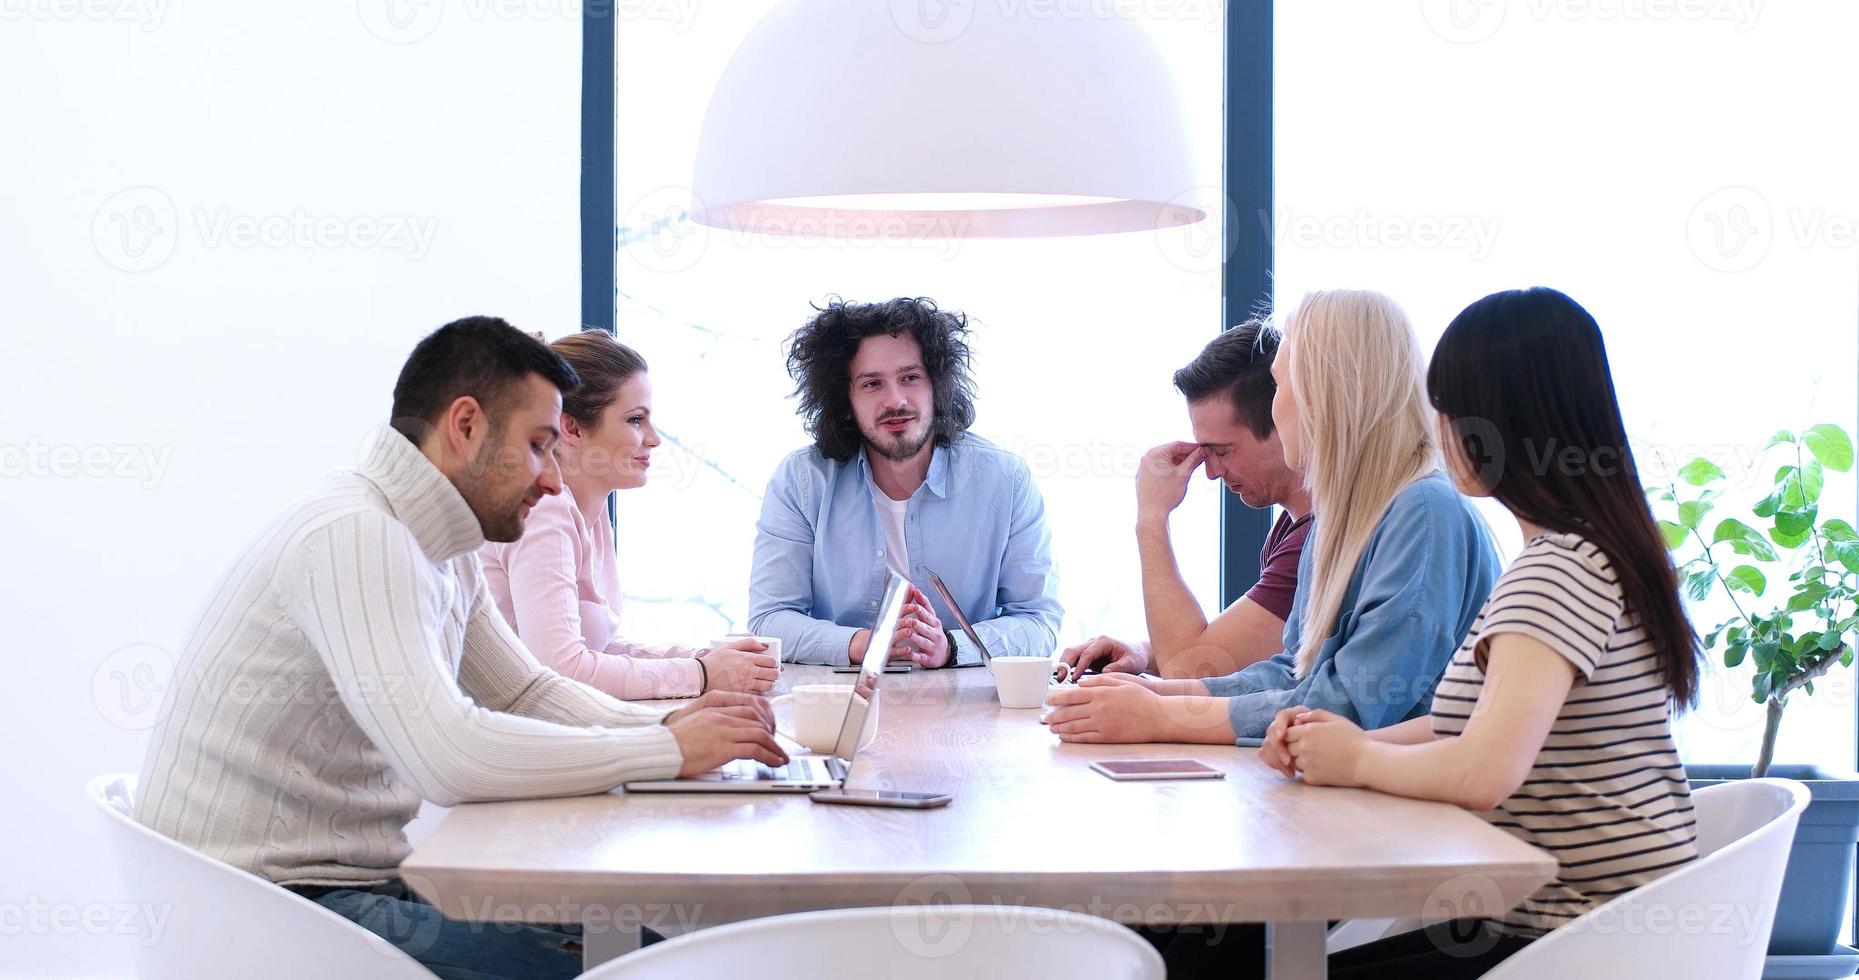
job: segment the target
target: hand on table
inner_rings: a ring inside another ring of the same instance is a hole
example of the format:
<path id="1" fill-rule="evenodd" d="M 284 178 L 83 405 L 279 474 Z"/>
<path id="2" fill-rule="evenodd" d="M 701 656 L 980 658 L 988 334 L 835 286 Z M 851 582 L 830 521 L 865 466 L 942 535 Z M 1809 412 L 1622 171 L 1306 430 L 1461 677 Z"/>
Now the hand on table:
<path id="1" fill-rule="evenodd" d="M 1126 674 L 1105 674 L 1085 678 L 1077 684 L 1057 687 L 1049 691 L 1048 702 L 1053 708 L 1044 721 L 1062 741 L 1090 743 L 1137 743 L 1163 740 L 1166 728 L 1163 698 L 1152 690 L 1142 677 Z"/>
<path id="2" fill-rule="evenodd" d="M 772 655 L 766 653 L 767 646 L 752 638 L 742 638 L 712 649 L 698 657 L 703 663 L 709 691 L 723 691 L 761 694 L 771 689 L 779 678 L 779 666 Z"/>
<path id="3" fill-rule="evenodd" d="M 1057 661 L 1067 669 L 1066 678 L 1075 679 L 1094 667 L 1104 673 L 1114 672 L 1140 674 L 1153 668 L 1153 659 L 1150 646 L 1146 641 L 1134 644 L 1126 643 L 1108 636 L 1101 636 L 1068 648 L 1061 653 Z"/>
<path id="4" fill-rule="evenodd" d="M 1363 786 L 1364 782 L 1359 774 L 1360 763 L 1370 739 L 1358 725 L 1326 710 L 1305 710 L 1296 716 L 1284 736 L 1284 744 L 1295 768 L 1309 785 L 1334 786 Z"/>
<path id="5" fill-rule="evenodd" d="M 907 657 L 920 667 L 939 668 L 949 663 L 952 653 L 945 630 L 925 595 L 913 585 L 899 620 L 897 636 L 899 645 L 908 645 L 909 651 Z M 894 647 L 892 660 L 906 659 L 898 656 Z"/>

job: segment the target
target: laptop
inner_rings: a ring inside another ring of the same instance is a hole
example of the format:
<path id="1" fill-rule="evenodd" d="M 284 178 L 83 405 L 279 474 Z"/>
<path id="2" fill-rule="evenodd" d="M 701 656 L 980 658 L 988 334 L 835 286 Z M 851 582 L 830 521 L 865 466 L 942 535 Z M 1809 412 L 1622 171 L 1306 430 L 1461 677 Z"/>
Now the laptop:
<path id="1" fill-rule="evenodd" d="M 950 610 L 964 634 L 975 644 L 983 664 L 991 659 L 991 653 L 974 629 L 962 609 L 940 577 L 933 570 L 928 572 L 933 586 Z"/>
<path id="2" fill-rule="evenodd" d="M 877 679 L 882 672 L 882 658 L 866 658 L 854 686 L 854 695 L 848 702 L 832 755 L 794 754 L 786 766 L 771 767 L 752 759 L 737 759 L 709 772 L 690 777 L 629 782 L 622 785 L 627 792 L 714 792 L 805 793 L 841 786 L 851 771 L 877 690 Z M 910 588 L 908 581 L 891 572 L 872 636 L 890 636 L 894 631 Z"/>

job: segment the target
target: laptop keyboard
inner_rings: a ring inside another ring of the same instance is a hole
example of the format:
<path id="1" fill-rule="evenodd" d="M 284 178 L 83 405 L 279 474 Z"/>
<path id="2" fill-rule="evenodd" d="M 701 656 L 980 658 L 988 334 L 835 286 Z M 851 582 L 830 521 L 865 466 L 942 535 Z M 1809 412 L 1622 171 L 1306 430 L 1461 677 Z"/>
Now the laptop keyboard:
<path id="1" fill-rule="evenodd" d="M 771 767 L 752 760 L 737 760 L 722 767 L 720 771 L 725 779 L 756 781 L 786 781 L 829 782 L 834 778 L 829 771 L 829 767 L 821 760 L 813 758 L 798 758 L 781 767 Z"/>

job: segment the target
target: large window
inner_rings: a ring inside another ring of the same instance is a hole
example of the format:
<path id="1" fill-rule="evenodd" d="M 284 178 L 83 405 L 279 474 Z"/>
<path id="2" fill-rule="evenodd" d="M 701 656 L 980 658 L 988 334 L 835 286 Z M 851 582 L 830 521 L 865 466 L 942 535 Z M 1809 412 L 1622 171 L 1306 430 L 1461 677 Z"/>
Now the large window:
<path id="1" fill-rule="evenodd" d="M 767 478 L 782 456 L 806 442 L 789 395 L 780 342 L 831 296 L 860 301 L 921 295 L 971 315 L 979 393 L 976 432 L 1026 458 L 1045 497 L 1066 613 L 1062 643 L 1103 632 L 1144 635 L 1134 538 L 1133 480 L 1139 454 L 1154 443 L 1188 437 L 1186 413 L 1170 379 L 1220 327 L 1220 207 L 1208 222 L 1164 232 L 1053 239 L 853 242 L 749 235 L 703 228 L 684 219 L 699 131 L 714 83 L 742 39 L 774 4 L 766 0 L 694 6 L 687 21 L 626 20 L 617 39 L 618 334 L 651 362 L 657 419 L 667 439 L 647 488 L 619 495 L 619 538 L 627 633 L 645 638 L 703 640 L 744 624 L 754 526 Z M 1106 5 L 1097 15 L 1137 18 L 1163 48 L 1184 93 L 1196 175 L 1182 195 L 1211 203 L 1220 180 L 1222 33 L 1217 3 L 1206 3 L 1193 16 L 1143 20 L 1142 5 Z M 1192 587 L 1206 605 L 1218 603 L 1218 486 L 1198 480 L 1173 523 L 1178 557 Z M 845 139 L 882 141 L 902 152 L 935 153 L 943 133 L 847 133 Z"/>
<path id="2" fill-rule="evenodd" d="M 1383 289 L 1403 302 L 1429 346 L 1462 306 L 1491 291 L 1543 283 L 1565 290 L 1593 311 L 1605 331 L 1627 421 L 1647 482 L 1668 480 L 1674 467 L 1702 454 L 1729 473 L 1733 487 L 1719 509 L 1745 506 L 1763 493 L 1780 460 L 1758 452 L 1773 431 L 1825 422 L 1854 425 L 1859 249 L 1859 130 L 1851 124 L 1859 71 L 1850 43 L 1859 33 L 1859 7 L 1792 3 L 1592 3 L 1357 0 L 1351 3 L 1277 3 L 1277 200 L 1272 216 L 1281 307 L 1313 287 L 1364 286 Z M 1704 703 L 1680 728 L 1690 761 L 1754 761 L 1763 713 L 1749 697 L 1749 670 L 1719 668 L 1706 681 Z M 1783 728 L 1776 760 L 1851 766 L 1854 752 L 1854 687 L 1851 671 L 1835 671 L 1811 698 L 1796 697 Z M 1831 474 L 1822 517 L 1852 517 L 1855 493 L 1851 475 Z M 1701 632 L 1728 614 L 1720 597 L 1693 609 Z M 1508 550 L 1518 546 L 1517 526 L 1499 511 L 1492 520 Z"/>

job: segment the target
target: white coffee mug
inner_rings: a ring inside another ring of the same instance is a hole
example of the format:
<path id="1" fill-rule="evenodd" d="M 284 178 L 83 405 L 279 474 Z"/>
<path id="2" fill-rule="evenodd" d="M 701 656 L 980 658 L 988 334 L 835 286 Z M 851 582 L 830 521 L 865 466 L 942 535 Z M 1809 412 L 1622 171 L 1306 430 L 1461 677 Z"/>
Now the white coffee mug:
<path id="1" fill-rule="evenodd" d="M 789 693 L 770 699 L 771 705 L 792 704 L 791 730 L 780 729 L 781 734 L 817 753 L 830 754 L 836 750 L 838 738 L 847 714 L 847 706 L 853 687 L 845 684 L 807 684 L 795 686 Z M 869 744 L 877 735 L 878 707 L 875 698 L 866 714 L 859 744 L 861 748 Z"/>
<path id="2" fill-rule="evenodd" d="M 744 639 L 754 639 L 766 647 L 765 652 L 774 657 L 778 670 L 782 662 L 781 656 L 782 642 L 780 638 L 776 637 L 759 636 L 748 632 L 732 632 L 719 639 L 712 639 L 709 644 L 711 649 L 731 644 Z"/>
<path id="3" fill-rule="evenodd" d="M 1053 671 L 1053 656 L 995 656 L 988 661 L 994 679 L 999 702 L 1003 708 L 1041 708 Z"/>

